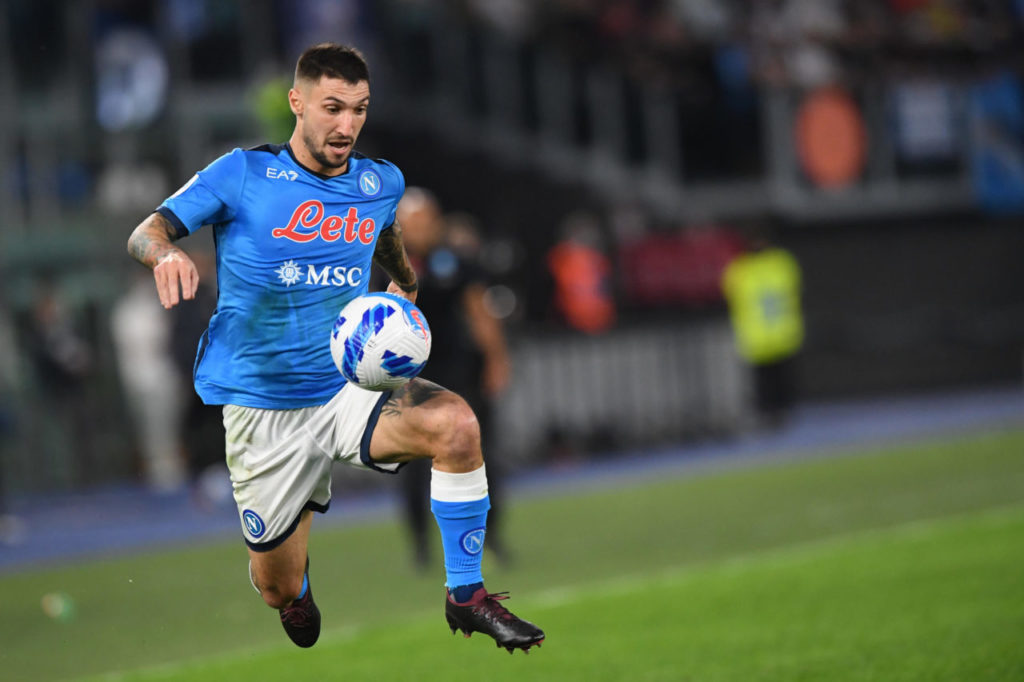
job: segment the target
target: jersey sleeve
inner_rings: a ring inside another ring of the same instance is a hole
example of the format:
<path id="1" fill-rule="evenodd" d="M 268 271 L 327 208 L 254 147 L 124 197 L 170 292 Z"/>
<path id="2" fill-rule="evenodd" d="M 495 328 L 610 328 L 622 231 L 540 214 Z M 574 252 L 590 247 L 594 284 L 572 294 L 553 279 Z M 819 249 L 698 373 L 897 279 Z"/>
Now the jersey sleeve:
<path id="1" fill-rule="evenodd" d="M 194 176 L 180 189 L 160 205 L 157 211 L 169 219 L 179 232 L 192 233 L 203 225 L 228 221 L 234 217 L 241 195 L 246 173 L 246 161 L 244 151 L 236 149 L 219 158 Z"/>
<path id="2" fill-rule="evenodd" d="M 388 184 L 389 188 L 394 187 L 392 198 L 392 203 L 388 217 L 385 223 L 385 230 L 394 224 L 396 218 L 397 206 L 404 193 L 405 187 L 405 181 L 403 173 L 391 162 L 384 160 L 379 161 L 386 170 L 390 173 L 391 177 Z"/>

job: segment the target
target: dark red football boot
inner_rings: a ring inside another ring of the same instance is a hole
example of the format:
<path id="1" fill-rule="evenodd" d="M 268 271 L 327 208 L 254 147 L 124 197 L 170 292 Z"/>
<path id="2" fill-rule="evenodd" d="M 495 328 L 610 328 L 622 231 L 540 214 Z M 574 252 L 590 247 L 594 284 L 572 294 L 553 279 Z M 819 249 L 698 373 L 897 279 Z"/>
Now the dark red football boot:
<path id="1" fill-rule="evenodd" d="M 450 592 L 447 597 L 445 611 L 447 622 L 453 634 L 458 630 L 462 631 L 465 637 L 469 637 L 473 632 L 481 632 L 493 638 L 498 646 L 506 648 L 510 654 L 517 648 L 527 653 L 533 645 L 540 647 L 545 637 L 544 632 L 532 623 L 522 620 L 510 612 L 499 602 L 508 598 L 507 593 L 489 593 L 482 587 L 476 591 L 468 602 L 458 603 L 454 602 Z"/>
<path id="2" fill-rule="evenodd" d="M 308 575 L 308 567 L 309 563 L 307 558 L 305 578 L 307 582 L 306 594 L 301 598 L 294 601 L 288 606 L 279 610 L 281 622 L 286 632 L 292 641 L 300 647 L 307 648 L 313 646 L 319 638 L 321 623 L 321 616 L 319 610 L 314 601 Z"/>

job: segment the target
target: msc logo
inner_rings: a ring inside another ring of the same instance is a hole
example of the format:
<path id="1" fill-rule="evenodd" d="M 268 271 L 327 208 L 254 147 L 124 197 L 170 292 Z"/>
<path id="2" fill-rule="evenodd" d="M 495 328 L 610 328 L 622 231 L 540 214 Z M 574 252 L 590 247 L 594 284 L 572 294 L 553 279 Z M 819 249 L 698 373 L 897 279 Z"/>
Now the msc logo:
<path id="1" fill-rule="evenodd" d="M 259 515 L 250 509 L 243 510 L 242 518 L 245 528 L 252 538 L 259 538 L 266 532 L 266 527 Z"/>
<path id="2" fill-rule="evenodd" d="M 293 181 L 297 179 L 298 175 L 297 171 L 293 170 L 284 170 L 271 167 L 268 167 L 266 171 L 266 177 L 273 179 L 284 179 L 289 181 Z"/>
<path id="3" fill-rule="evenodd" d="M 382 182 L 380 177 L 374 170 L 365 170 L 359 176 L 358 181 L 358 185 L 361 193 L 368 198 L 372 198 L 376 196 L 381 192 L 382 186 Z"/>
<path id="4" fill-rule="evenodd" d="M 462 548 L 467 554 L 476 555 L 481 553 L 484 545 L 485 528 L 479 528 L 467 532 L 462 535 L 460 542 Z"/>
<path id="5" fill-rule="evenodd" d="M 344 218 L 336 215 L 326 215 L 324 204 L 317 200 L 307 200 L 299 205 L 292 214 L 286 227 L 277 227 L 272 229 L 272 237 L 283 238 L 299 243 L 307 243 L 319 237 L 325 241 L 332 242 L 342 239 L 346 242 L 351 243 L 357 240 L 366 245 L 373 243 L 375 222 L 372 218 L 359 219 L 357 208 L 349 207 Z"/>
<path id="6" fill-rule="evenodd" d="M 307 264 L 305 270 L 305 284 L 320 286 L 344 286 L 355 287 L 361 284 L 363 269 L 358 267 L 334 266 L 327 265 L 320 268 L 312 264 Z M 288 287 L 301 281 L 303 276 L 303 266 L 293 260 L 288 260 L 274 271 L 281 283 Z"/>
<path id="7" fill-rule="evenodd" d="M 278 276 L 279 280 L 288 287 L 298 282 L 301 278 L 301 266 L 292 260 L 288 260 L 281 265 L 275 272 Z"/>

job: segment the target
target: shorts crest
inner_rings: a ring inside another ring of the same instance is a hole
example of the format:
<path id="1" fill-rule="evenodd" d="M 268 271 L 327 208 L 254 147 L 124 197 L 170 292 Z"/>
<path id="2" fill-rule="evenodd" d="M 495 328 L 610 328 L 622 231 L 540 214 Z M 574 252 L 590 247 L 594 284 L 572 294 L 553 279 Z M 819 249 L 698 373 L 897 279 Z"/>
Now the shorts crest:
<path id="1" fill-rule="evenodd" d="M 249 509 L 243 511 L 242 517 L 245 528 L 252 538 L 259 538 L 266 532 L 266 525 L 260 516 L 255 512 Z"/>

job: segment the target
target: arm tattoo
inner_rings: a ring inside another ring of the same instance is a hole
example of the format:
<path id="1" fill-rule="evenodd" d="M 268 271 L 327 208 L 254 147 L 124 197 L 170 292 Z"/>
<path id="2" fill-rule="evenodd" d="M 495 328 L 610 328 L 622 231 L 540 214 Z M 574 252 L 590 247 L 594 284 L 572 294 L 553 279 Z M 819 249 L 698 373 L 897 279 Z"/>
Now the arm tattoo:
<path id="1" fill-rule="evenodd" d="M 432 382 L 421 379 L 413 379 L 392 393 L 390 397 L 381 408 L 381 415 L 397 417 L 401 416 L 404 410 L 420 406 L 447 390 Z"/>
<path id="2" fill-rule="evenodd" d="M 409 292 L 417 290 L 417 276 L 410 263 L 404 247 L 400 225 L 397 220 L 391 226 L 381 232 L 376 245 L 373 259 L 392 279 L 403 290 Z"/>
<path id="3" fill-rule="evenodd" d="M 133 232 L 128 241 L 127 248 L 129 254 L 138 261 L 150 268 L 154 267 L 164 258 L 169 255 L 183 252 L 171 243 L 178 238 L 177 230 L 164 216 L 158 213 L 153 213 L 142 222 Z"/>

